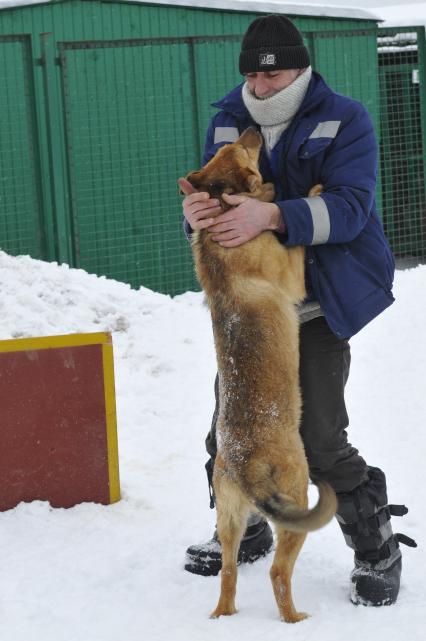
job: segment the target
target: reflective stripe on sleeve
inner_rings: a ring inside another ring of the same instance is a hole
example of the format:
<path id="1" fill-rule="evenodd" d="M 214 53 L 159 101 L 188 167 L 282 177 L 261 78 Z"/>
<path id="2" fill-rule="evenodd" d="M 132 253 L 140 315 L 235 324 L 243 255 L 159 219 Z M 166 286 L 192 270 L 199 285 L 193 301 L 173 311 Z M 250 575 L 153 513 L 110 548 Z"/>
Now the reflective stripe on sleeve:
<path id="1" fill-rule="evenodd" d="M 238 139 L 240 135 L 238 129 L 235 127 L 216 127 L 214 134 L 214 144 L 222 142 L 234 142 Z"/>
<path id="2" fill-rule="evenodd" d="M 330 234 L 330 218 L 327 206 L 324 200 L 319 196 L 317 197 L 308 197 L 303 199 L 307 204 L 310 210 L 313 224 L 313 234 L 312 245 L 324 244 L 328 241 Z"/>
<path id="3" fill-rule="evenodd" d="M 335 138 L 340 125 L 342 121 L 326 121 L 324 122 L 320 122 L 316 127 L 309 137 L 310 139 L 315 138 Z"/>

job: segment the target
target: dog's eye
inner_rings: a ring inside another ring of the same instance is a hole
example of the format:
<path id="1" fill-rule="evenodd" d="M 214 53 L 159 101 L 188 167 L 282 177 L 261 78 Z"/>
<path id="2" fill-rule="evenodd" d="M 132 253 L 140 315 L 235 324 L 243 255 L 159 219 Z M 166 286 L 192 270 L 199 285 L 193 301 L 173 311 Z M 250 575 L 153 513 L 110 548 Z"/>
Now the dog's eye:
<path id="1" fill-rule="evenodd" d="M 219 192 L 224 190 L 226 185 L 224 181 L 216 181 L 208 183 L 209 190 L 216 192 Z"/>

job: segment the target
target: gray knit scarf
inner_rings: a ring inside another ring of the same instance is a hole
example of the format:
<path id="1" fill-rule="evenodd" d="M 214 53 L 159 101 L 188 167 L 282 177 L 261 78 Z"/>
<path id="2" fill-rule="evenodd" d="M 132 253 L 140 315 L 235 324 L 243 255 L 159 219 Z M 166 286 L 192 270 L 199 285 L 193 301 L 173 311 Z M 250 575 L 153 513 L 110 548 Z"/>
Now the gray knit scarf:
<path id="1" fill-rule="evenodd" d="M 312 73 L 312 68 L 308 67 L 305 71 L 296 78 L 291 84 L 274 95 L 268 98 L 263 99 L 255 97 L 248 88 L 247 82 L 244 84 L 242 92 L 243 101 L 253 120 L 261 126 L 261 131 L 265 141 L 265 146 L 269 155 L 281 135 L 289 125 L 299 108 L 306 94 Z"/>

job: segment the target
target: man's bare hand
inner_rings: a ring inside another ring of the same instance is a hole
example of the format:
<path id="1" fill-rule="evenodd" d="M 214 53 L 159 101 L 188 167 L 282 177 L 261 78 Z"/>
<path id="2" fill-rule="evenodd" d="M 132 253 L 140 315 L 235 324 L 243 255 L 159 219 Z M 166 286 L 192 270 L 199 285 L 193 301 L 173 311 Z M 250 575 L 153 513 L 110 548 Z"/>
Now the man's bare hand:
<path id="1" fill-rule="evenodd" d="M 217 216 L 212 223 L 206 226 L 212 234 L 212 239 L 224 247 L 236 247 L 256 237 L 262 232 L 266 230 L 277 230 L 282 221 L 281 212 L 278 206 L 273 203 L 267 203 L 244 196 L 222 194 L 222 198 L 228 203 L 234 207 L 230 210 Z"/>
<path id="2" fill-rule="evenodd" d="M 195 188 L 184 178 L 179 178 L 178 183 L 181 190 L 186 196 L 182 202 L 183 214 L 186 219 L 193 230 L 200 230 L 210 227 L 215 221 L 216 217 L 222 210 L 218 199 L 211 198 L 207 192 L 197 192 Z"/>

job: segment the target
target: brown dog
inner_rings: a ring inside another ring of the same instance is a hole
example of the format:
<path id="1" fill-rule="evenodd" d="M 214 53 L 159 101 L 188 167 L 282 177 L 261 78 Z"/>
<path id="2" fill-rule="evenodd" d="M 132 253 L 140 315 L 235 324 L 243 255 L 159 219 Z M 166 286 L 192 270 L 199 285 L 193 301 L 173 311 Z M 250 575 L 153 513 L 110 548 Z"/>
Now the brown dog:
<path id="1" fill-rule="evenodd" d="M 319 500 L 314 509 L 308 509 L 308 467 L 300 434 L 301 398 L 299 386 L 299 325 L 296 305 L 305 297 L 304 278 L 304 248 L 298 247 L 284 248 L 272 232 L 266 231 L 253 240 L 234 248 L 224 248 L 212 240 L 209 230 L 194 231 L 192 244 L 197 275 L 211 311 L 218 365 L 220 411 L 217 424 L 218 452 L 214 467 L 213 483 L 217 508 L 217 528 L 222 550 L 221 595 L 212 617 L 236 613 L 235 600 L 238 550 L 250 512 L 257 510 L 274 522 L 277 538 L 276 552 L 270 574 L 281 618 L 288 622 L 296 622 L 308 616 L 295 610 L 291 594 L 291 578 L 294 564 L 307 533 L 324 525 L 333 517 L 336 509 L 336 497 L 330 485 L 318 482 Z M 221 193 L 240 193 L 268 202 L 274 200 L 273 184 L 263 184 L 257 165 L 263 138 L 254 128 L 249 128 L 235 143 L 223 146 L 202 169 L 188 175 L 187 179 L 197 190 L 209 192 L 213 198 Z M 321 189 L 315 188 L 309 195 L 316 195 Z M 224 210 L 230 207 L 221 200 Z"/>

